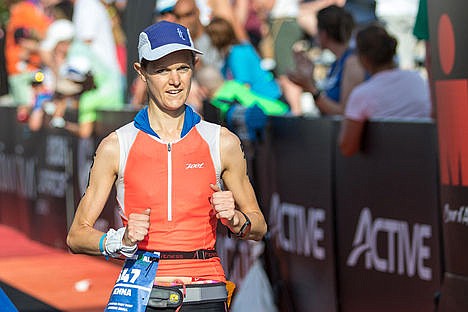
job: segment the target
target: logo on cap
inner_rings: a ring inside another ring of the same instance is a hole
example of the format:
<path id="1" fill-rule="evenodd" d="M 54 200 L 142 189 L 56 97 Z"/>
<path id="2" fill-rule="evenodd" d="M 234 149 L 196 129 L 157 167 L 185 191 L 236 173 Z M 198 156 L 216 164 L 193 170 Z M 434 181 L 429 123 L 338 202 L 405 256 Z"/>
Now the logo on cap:
<path id="1" fill-rule="evenodd" d="M 177 28 L 177 32 L 178 32 L 180 38 L 185 41 L 186 39 L 183 34 L 182 30 L 179 28 Z"/>

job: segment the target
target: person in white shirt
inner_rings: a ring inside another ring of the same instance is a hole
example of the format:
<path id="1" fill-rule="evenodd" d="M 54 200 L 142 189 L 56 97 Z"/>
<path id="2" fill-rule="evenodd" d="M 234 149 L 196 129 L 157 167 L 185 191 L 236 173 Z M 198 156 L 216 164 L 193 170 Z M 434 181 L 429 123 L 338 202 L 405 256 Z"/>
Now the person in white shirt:
<path id="1" fill-rule="evenodd" d="M 431 103 L 428 83 L 415 71 L 399 69 L 394 62 L 394 57 L 396 52 L 397 42 L 395 38 L 388 34 L 384 27 L 377 25 L 371 25 L 358 32 L 356 39 L 358 57 L 363 66 L 372 78 L 355 87 L 349 96 L 345 111 L 345 117 L 342 123 L 339 140 L 340 149 L 343 155 L 350 156 L 359 151 L 365 123 L 368 119 L 399 118 L 430 118 L 431 112 Z"/>
<path id="2" fill-rule="evenodd" d="M 98 58 L 110 68 L 120 73 L 115 42 L 112 32 L 112 23 L 105 7 L 99 0 L 75 0 L 74 5 L 73 21 L 75 28 L 76 38 L 90 45 L 91 48 Z"/>

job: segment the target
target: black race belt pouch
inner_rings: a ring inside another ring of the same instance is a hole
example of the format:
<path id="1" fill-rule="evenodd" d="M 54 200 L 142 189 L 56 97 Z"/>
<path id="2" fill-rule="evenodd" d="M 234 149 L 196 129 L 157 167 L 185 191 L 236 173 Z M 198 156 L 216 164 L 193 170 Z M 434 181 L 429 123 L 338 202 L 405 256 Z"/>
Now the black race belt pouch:
<path id="1" fill-rule="evenodd" d="M 183 295 L 181 291 L 176 287 L 169 287 L 154 285 L 150 294 L 149 300 L 147 306 L 153 308 L 177 308 L 182 304 L 183 300 Z"/>

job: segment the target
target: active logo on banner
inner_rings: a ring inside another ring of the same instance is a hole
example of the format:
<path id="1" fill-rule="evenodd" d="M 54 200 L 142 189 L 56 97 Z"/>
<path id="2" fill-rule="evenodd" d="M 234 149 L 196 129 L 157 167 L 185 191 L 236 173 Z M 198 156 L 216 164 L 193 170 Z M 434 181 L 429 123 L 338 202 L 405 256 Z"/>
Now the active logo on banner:
<path id="1" fill-rule="evenodd" d="M 353 244 L 353 248 L 347 259 L 347 265 L 352 267 L 356 266 L 361 256 L 364 257 L 365 268 L 369 270 L 373 269 L 380 272 L 395 273 L 412 277 L 416 275 L 422 280 L 432 280 L 432 269 L 423 263 L 431 257 L 431 250 L 429 246 L 425 245 L 425 240 L 432 238 L 432 225 L 414 223 L 411 235 L 409 222 L 399 220 L 384 218 L 380 218 L 372 219 L 371 210 L 366 207 L 361 211 L 354 237 Z M 379 235 L 386 239 L 387 247 L 386 257 L 379 255 L 377 239 Z"/>
<path id="2" fill-rule="evenodd" d="M 324 260 L 326 256 L 323 244 L 325 238 L 324 229 L 320 226 L 326 221 L 326 214 L 324 209 L 316 208 L 309 208 L 299 205 L 280 201 L 280 197 L 276 192 L 272 196 L 270 209 L 269 224 L 271 234 L 275 239 L 278 247 L 285 251 L 298 254 L 297 255 L 312 256 L 316 259 L 320 260 Z"/>
<path id="3" fill-rule="evenodd" d="M 119 276 L 113 289 L 108 303 L 105 312 L 112 311 L 137 312 L 145 312 L 156 274 L 159 258 L 159 253 L 155 253 L 146 251 L 138 251 L 133 258 L 127 258 Z"/>

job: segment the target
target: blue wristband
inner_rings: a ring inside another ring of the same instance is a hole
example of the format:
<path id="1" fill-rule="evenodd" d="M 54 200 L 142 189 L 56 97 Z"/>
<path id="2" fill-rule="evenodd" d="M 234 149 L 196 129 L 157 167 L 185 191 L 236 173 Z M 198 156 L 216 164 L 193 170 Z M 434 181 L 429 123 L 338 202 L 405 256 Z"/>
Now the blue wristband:
<path id="1" fill-rule="evenodd" d="M 104 244 L 104 239 L 106 238 L 107 234 L 108 233 L 104 233 L 101 237 L 99 243 L 99 249 L 101 253 L 101 254 L 105 255 Z M 107 259 L 108 259 L 107 255 L 106 258 Z"/>

